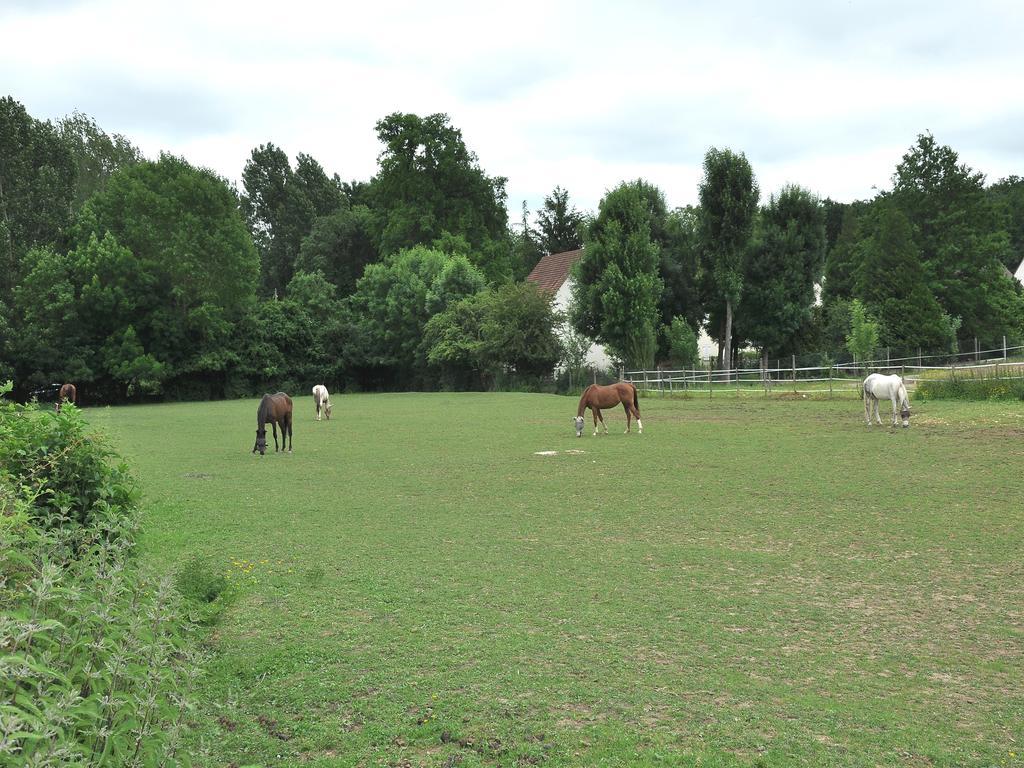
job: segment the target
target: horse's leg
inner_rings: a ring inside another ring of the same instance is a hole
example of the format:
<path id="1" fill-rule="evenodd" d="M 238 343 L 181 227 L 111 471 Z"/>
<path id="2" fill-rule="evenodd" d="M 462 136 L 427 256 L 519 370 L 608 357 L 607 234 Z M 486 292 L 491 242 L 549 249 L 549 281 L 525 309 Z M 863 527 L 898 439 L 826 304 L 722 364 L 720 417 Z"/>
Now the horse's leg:
<path id="1" fill-rule="evenodd" d="M 290 413 L 287 418 L 288 442 L 288 452 L 292 454 L 292 416 Z"/>
<path id="2" fill-rule="evenodd" d="M 598 432 L 598 424 L 599 412 L 597 408 L 591 405 L 592 417 L 593 415 L 594 429 L 593 436 L 597 436 Z"/>
<path id="3" fill-rule="evenodd" d="M 870 397 L 865 391 L 863 401 L 865 416 L 866 423 L 870 428 L 871 424 Z"/>
<path id="4" fill-rule="evenodd" d="M 278 449 L 277 427 L 277 423 L 276 419 L 271 421 L 273 435 L 275 442 L 275 452 L 278 452 L 279 448 Z M 283 438 L 283 427 L 282 429 L 282 440 Z"/>
<path id="5" fill-rule="evenodd" d="M 892 408 L 892 426 L 895 427 L 897 426 L 897 413 L 898 409 L 897 400 L 897 393 L 894 392 L 891 396 Z"/>
<path id="6" fill-rule="evenodd" d="M 629 434 L 630 432 L 632 411 L 631 404 L 624 402 L 622 404 L 625 410 L 627 426 L 624 434 Z"/>
<path id="7" fill-rule="evenodd" d="M 604 429 L 604 433 L 607 435 L 609 432 L 607 426 L 603 420 L 603 416 L 599 409 L 597 413 L 601 425 Z"/>

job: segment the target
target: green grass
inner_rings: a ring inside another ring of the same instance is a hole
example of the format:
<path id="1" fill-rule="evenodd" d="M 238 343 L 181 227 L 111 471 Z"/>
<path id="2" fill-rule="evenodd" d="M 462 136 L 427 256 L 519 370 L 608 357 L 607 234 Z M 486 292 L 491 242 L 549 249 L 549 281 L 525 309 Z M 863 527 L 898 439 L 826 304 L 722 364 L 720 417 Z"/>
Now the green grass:
<path id="1" fill-rule="evenodd" d="M 145 491 L 145 556 L 168 569 L 199 555 L 229 574 L 235 598 L 209 633 L 210 660 L 191 725 L 191 746 L 197 765 L 326 766 L 668 765 L 999 766 L 1019 763 L 1024 749 L 1024 537 L 1024 413 L 1018 403 L 916 403 L 912 429 L 866 428 L 859 401 L 745 398 L 642 399 L 645 434 L 624 436 L 622 410 L 607 413 L 610 436 L 573 438 L 575 398 L 518 394 L 398 394 L 337 397 L 333 421 L 316 423 L 310 398 L 298 398 L 294 455 L 252 456 L 256 400 L 87 411 L 136 466 Z"/>

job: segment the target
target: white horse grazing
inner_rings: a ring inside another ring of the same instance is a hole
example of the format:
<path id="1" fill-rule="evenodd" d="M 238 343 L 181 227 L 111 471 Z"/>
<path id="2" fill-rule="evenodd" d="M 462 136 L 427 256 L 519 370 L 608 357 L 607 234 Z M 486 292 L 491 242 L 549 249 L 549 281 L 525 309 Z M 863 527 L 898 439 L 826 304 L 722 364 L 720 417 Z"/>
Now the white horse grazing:
<path id="1" fill-rule="evenodd" d="M 910 409 L 909 399 L 906 388 L 901 377 L 897 375 L 870 374 L 864 381 L 863 387 L 866 422 L 870 427 L 872 411 L 878 424 L 882 424 L 879 413 L 879 399 L 890 399 L 893 407 L 892 426 L 897 426 L 897 410 L 901 419 L 903 427 L 909 427 Z"/>
<path id="2" fill-rule="evenodd" d="M 332 408 L 332 404 L 330 403 L 328 390 L 324 385 L 320 384 L 314 386 L 312 391 L 316 408 L 316 420 L 321 420 L 321 414 L 325 415 L 328 421 L 330 420 Z"/>

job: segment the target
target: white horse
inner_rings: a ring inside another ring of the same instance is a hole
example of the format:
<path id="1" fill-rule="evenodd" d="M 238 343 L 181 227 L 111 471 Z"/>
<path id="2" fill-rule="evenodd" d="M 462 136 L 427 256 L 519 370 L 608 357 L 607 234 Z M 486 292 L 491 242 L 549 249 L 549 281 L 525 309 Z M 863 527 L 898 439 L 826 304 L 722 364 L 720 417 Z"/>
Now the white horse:
<path id="1" fill-rule="evenodd" d="M 893 409 L 892 426 L 897 426 L 897 410 L 901 419 L 903 427 L 909 427 L 910 407 L 907 391 L 902 378 L 897 375 L 870 374 L 864 381 L 863 386 L 865 414 L 867 424 L 871 427 L 871 417 L 873 412 L 879 426 L 882 422 L 879 413 L 879 400 L 885 398 L 891 400 Z"/>
<path id="2" fill-rule="evenodd" d="M 330 403 L 328 390 L 324 385 L 320 384 L 313 387 L 312 391 L 316 408 L 316 420 L 321 420 L 321 414 L 325 415 L 328 421 L 330 420 L 332 408 L 332 404 Z"/>

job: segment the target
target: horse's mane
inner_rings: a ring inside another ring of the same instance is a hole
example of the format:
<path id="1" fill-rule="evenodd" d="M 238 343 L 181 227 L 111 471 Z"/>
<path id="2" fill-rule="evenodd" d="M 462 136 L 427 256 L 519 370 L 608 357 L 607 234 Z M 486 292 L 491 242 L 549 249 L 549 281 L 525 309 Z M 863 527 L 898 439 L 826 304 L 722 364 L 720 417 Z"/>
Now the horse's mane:
<path id="1" fill-rule="evenodd" d="M 268 419 L 268 412 L 270 403 L 272 399 L 272 395 L 264 393 L 259 405 L 257 418 L 259 424 L 265 423 Z"/>

